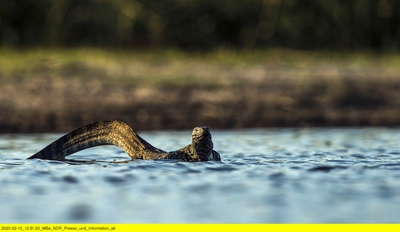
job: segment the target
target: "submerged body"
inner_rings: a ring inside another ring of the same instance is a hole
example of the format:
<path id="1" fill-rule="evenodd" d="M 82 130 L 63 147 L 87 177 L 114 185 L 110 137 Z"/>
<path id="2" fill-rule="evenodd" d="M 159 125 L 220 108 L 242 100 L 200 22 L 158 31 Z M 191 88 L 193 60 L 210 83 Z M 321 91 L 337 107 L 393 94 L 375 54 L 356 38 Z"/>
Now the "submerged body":
<path id="1" fill-rule="evenodd" d="M 92 147 L 103 145 L 114 145 L 121 148 L 133 159 L 176 159 L 184 161 L 220 161 L 220 154 L 213 149 L 213 144 L 211 134 L 208 127 L 195 127 L 192 134 L 192 143 L 176 151 L 167 152 L 154 147 L 135 133 L 131 127 L 124 123 L 119 121 L 103 121 L 88 125 L 73 131 L 63 136 L 32 156 L 27 159 L 37 158 L 41 159 L 60 160 L 64 160 L 66 156 L 70 155 L 76 152 Z"/>

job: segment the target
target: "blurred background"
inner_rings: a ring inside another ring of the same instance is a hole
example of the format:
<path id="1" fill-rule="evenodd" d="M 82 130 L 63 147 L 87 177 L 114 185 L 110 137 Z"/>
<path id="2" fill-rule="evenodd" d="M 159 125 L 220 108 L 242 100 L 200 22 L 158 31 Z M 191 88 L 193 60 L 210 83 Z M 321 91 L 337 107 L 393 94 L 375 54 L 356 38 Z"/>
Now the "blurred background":
<path id="1" fill-rule="evenodd" d="M 400 124 L 400 23 L 400 0 L 356 0 L 352 1 L 304 0 L 166 0 L 162 1 L 124 0 L 0 0 L 0 132 L 65 132 L 95 121 L 115 119 L 125 121 L 137 130 L 190 129 L 199 125 L 208 125 L 214 128 L 334 126 L 396 126 Z"/>

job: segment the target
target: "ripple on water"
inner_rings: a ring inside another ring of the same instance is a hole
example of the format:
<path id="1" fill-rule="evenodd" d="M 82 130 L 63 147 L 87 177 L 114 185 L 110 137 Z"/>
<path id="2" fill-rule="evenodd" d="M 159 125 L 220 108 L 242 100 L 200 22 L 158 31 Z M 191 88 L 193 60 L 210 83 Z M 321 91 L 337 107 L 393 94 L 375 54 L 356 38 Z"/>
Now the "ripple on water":
<path id="1" fill-rule="evenodd" d="M 70 175 L 66 175 L 68 176 L 64 176 L 62 179 L 62 181 L 63 181 L 70 184 L 77 184 L 79 181 L 77 177 Z"/>
<path id="2" fill-rule="evenodd" d="M 218 172 L 229 172 L 237 170 L 238 169 L 230 165 L 222 165 L 224 166 L 210 167 L 206 167 L 206 170 Z"/>
<path id="3" fill-rule="evenodd" d="M 123 183 L 126 182 L 126 178 L 119 176 L 108 176 L 104 177 L 104 180 L 107 182 L 111 184 L 118 185 Z"/>
<path id="4" fill-rule="evenodd" d="M 76 203 L 69 207 L 68 216 L 68 218 L 72 220 L 73 221 L 79 221 L 83 222 L 89 219 L 91 219 L 90 218 L 92 214 L 92 210 L 90 204 L 84 203 Z"/>
<path id="5" fill-rule="evenodd" d="M 314 167 L 310 169 L 309 170 L 309 171 L 316 172 L 329 172 L 336 169 L 346 169 L 346 167 L 340 166 L 316 166 L 318 167 Z"/>
<path id="6" fill-rule="evenodd" d="M 361 154 L 351 154 L 350 156 L 355 158 L 362 159 L 366 159 L 366 156 L 365 156 Z"/>

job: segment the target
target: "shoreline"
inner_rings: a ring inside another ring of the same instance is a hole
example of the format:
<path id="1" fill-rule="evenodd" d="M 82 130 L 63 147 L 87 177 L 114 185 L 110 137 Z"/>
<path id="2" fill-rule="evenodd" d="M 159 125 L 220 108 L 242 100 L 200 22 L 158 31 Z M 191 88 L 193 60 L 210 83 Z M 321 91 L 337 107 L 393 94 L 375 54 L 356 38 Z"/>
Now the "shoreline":
<path id="1" fill-rule="evenodd" d="M 391 54 L 378 56 L 363 54 L 337 54 L 325 52 L 310 52 L 287 50 L 270 50 L 255 52 L 222 51 L 202 54 L 174 51 L 154 52 L 128 52 L 104 51 L 93 49 L 77 49 L 73 50 L 38 50 L 18 51 L 8 50 L 0 55 L 0 133 L 66 132 L 93 122 L 105 120 L 122 120 L 139 131 L 148 130 L 176 130 L 191 129 L 196 126 L 207 125 L 217 129 L 271 127 L 319 127 L 400 126 L 400 68 L 397 64 L 400 59 L 400 55 Z"/>

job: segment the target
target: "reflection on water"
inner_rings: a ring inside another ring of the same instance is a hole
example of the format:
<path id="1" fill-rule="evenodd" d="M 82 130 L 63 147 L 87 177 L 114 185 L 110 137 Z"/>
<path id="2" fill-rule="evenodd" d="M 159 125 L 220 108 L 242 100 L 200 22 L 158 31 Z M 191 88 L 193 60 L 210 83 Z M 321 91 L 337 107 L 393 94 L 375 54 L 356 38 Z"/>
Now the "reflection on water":
<path id="1" fill-rule="evenodd" d="M 129 160 L 128 156 L 119 148 L 108 146 L 93 148 L 70 156 L 68 161 L 27 160 L 25 159 L 60 136 L 55 134 L 41 135 L 0 135 L 0 223 L 400 223 L 397 210 L 400 203 L 400 129 L 370 128 L 366 129 L 285 129 L 213 131 L 215 149 L 221 153 L 223 162 L 207 162 L 191 163 L 172 160 Z M 164 150 L 174 150 L 190 143 L 192 133 L 188 132 L 149 132 L 140 134 L 152 144 Z"/>

